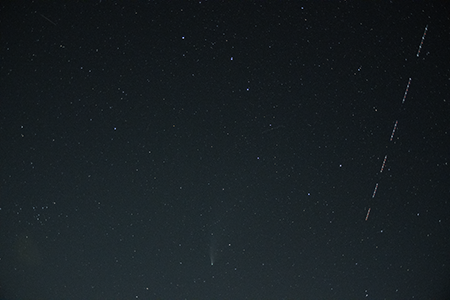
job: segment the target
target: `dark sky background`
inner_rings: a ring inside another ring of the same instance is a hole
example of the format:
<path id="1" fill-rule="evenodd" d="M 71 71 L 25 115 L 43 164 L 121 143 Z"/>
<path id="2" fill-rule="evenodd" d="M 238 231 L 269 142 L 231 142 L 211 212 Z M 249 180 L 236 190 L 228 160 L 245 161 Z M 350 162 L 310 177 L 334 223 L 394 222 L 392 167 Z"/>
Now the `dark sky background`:
<path id="1" fill-rule="evenodd" d="M 442 2 L 415 2 L 261 1 L 141 1 L 102 1 L 38 2 L 3 1 L 1 8 L 0 91 L 0 299 L 8 299 L 315 299 L 448 299 L 450 295 L 450 178 L 449 174 L 450 146 L 450 8 Z M 418 58 L 417 54 L 426 25 L 428 29 Z M 411 81 L 404 105 L 402 100 L 410 77 Z M 390 137 L 396 120 L 398 124 L 392 143 Z M 389 156 L 382 174 L 380 170 L 385 155 Z M 371 198 L 377 182 L 377 196 Z"/>

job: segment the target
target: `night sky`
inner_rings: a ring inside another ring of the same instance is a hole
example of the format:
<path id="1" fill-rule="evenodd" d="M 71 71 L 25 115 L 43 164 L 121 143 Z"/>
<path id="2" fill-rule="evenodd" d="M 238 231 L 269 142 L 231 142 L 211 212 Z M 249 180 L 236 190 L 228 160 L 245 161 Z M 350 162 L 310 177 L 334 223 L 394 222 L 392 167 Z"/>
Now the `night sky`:
<path id="1" fill-rule="evenodd" d="M 100 1 L 49 2 L 19 1 L 2 2 L 0 45 L 0 300 L 55 299 L 191 299 L 222 300 L 245 299 L 447 299 L 450 295 L 450 9 L 443 2 L 405 1 L 350 2 L 250 1 Z"/>

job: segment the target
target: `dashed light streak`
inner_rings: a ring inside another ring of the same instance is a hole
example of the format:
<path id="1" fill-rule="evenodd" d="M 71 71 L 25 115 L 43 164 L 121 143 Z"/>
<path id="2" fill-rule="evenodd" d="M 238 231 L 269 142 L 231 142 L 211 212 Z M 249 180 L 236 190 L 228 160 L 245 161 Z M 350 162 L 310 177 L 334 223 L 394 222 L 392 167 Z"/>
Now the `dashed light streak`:
<path id="1" fill-rule="evenodd" d="M 381 173 L 382 173 L 385 166 L 385 164 L 387 159 L 387 155 L 385 155 L 382 165 L 380 172 Z"/>
<path id="2" fill-rule="evenodd" d="M 428 25 L 426 25 L 416 56 L 419 57 L 423 43 L 427 33 Z M 409 78 L 404 95 L 402 101 L 402 105 L 405 101 L 408 93 L 410 84 L 411 82 L 411 78 Z M 392 141 L 394 137 L 394 135 L 398 125 L 398 120 L 396 120 L 391 134 L 390 141 Z M 382 173 L 384 169 L 386 163 L 387 157 L 387 155 L 385 155 L 380 171 L 380 173 Z M 378 187 L 378 183 L 376 183 L 372 196 L 372 198 L 374 198 L 376 194 Z M 369 208 L 367 212 L 365 220 L 367 221 L 371 210 L 371 208 Z"/>
<path id="3" fill-rule="evenodd" d="M 373 193 L 372 198 L 374 198 L 376 194 L 378 187 L 378 183 L 376 183 Z"/>
<path id="4" fill-rule="evenodd" d="M 421 41 L 421 42 L 419 46 L 418 51 L 416 56 L 419 57 L 422 46 L 425 38 L 428 26 L 429 25 L 426 25 Z"/>
<path id="5" fill-rule="evenodd" d="M 406 98 L 409 88 L 411 82 L 411 78 L 410 77 L 404 94 L 404 96 L 402 102 L 402 104 L 405 102 Z"/>
<path id="6" fill-rule="evenodd" d="M 390 141 L 392 141 L 396 130 L 398 124 L 398 120 L 397 120 L 394 125 L 394 126 L 390 139 Z"/>

